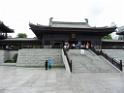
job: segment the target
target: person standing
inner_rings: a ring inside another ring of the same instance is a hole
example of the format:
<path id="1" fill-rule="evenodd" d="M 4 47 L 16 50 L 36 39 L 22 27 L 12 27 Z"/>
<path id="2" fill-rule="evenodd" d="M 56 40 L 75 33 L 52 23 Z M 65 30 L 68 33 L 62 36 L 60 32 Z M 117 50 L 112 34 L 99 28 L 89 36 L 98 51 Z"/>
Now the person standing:
<path id="1" fill-rule="evenodd" d="M 68 42 L 65 42 L 64 48 L 67 52 L 68 51 L 70 46 Z"/>
<path id="2" fill-rule="evenodd" d="M 75 49 L 76 44 L 75 46 L 74 42 L 71 47 L 73 48 L 71 49 Z"/>
<path id="3" fill-rule="evenodd" d="M 48 68 L 51 69 L 52 68 L 53 60 L 52 58 L 48 58 Z"/>

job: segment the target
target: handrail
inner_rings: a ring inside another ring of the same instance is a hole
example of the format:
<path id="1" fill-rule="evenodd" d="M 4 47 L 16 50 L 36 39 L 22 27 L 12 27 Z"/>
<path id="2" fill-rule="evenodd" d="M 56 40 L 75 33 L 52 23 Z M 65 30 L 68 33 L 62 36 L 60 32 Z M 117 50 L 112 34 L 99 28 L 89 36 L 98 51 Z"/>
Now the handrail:
<path id="1" fill-rule="evenodd" d="M 96 49 L 95 48 L 91 48 L 91 49 L 95 54 L 100 55 L 100 51 L 96 51 Z"/>
<path id="2" fill-rule="evenodd" d="M 70 70 L 71 73 L 72 71 L 72 60 L 70 60 L 68 56 L 67 51 L 63 48 L 64 55 L 66 56 L 67 60 Z"/>
<path id="3" fill-rule="evenodd" d="M 70 69 L 67 58 L 64 53 L 64 50 L 62 48 L 62 57 L 65 67 L 66 71 L 69 73 L 71 73 Z"/>

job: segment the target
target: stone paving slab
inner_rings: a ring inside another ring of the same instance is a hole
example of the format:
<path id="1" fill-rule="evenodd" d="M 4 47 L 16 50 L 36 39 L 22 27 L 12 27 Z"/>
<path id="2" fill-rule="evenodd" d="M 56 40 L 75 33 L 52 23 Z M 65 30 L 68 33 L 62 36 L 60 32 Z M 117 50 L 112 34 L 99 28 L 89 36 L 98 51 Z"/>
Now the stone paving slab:
<path id="1" fill-rule="evenodd" d="M 52 69 L 47 71 L 42 68 L 32 68 L 14 67 L 0 66 L 0 93 L 124 93 L 124 73 L 74 73 L 70 74 L 66 73 L 65 69 L 59 68 Z"/>

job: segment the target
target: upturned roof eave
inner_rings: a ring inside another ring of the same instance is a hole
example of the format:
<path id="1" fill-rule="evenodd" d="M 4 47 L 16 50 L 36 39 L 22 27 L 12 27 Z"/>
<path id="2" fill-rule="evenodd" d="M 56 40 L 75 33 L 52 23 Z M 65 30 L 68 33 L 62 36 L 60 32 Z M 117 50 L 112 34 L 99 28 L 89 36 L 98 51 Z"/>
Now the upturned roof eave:
<path id="1" fill-rule="evenodd" d="M 10 29 L 8 26 L 4 25 L 4 23 L 0 21 L 0 31 L 4 33 L 13 33 L 14 31 L 14 29 Z"/>
<path id="2" fill-rule="evenodd" d="M 117 28 L 115 27 L 91 27 L 81 28 L 67 27 L 53 27 L 41 25 L 38 25 L 30 24 L 30 29 L 34 29 L 45 30 L 58 29 L 59 29 L 72 30 L 70 29 L 79 30 L 106 30 L 107 28 L 107 30 L 111 29 L 115 30 Z"/>

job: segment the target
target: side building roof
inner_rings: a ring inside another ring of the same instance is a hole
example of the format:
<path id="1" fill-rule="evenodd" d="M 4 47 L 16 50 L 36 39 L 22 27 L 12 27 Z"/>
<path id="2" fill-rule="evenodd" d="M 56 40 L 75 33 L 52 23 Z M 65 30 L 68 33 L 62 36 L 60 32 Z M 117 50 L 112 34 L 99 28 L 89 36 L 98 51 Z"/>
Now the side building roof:
<path id="1" fill-rule="evenodd" d="M 119 27 L 117 29 L 119 30 L 115 33 L 118 35 L 124 35 L 124 26 Z"/>
<path id="2" fill-rule="evenodd" d="M 7 26 L 1 21 L 0 22 L 0 32 L 5 33 L 13 33 L 14 31 L 15 30 L 11 29 Z"/>
<path id="3" fill-rule="evenodd" d="M 124 35 L 124 26 L 119 27 L 117 29 L 119 30 L 115 33 L 118 35 Z"/>

